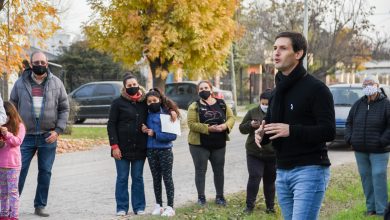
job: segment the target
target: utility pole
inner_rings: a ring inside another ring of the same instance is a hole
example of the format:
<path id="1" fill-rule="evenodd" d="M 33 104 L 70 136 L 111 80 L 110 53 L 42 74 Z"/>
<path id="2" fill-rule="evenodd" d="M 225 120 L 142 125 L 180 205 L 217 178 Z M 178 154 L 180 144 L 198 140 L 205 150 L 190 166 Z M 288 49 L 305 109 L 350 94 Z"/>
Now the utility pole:
<path id="1" fill-rule="evenodd" d="M 231 82 L 233 95 L 234 105 L 234 109 L 238 110 L 237 109 L 237 95 L 236 90 L 237 92 L 236 85 L 235 74 L 234 57 L 234 44 L 233 42 L 231 49 L 231 66 L 230 64 L 231 72 Z"/>
<path id="2" fill-rule="evenodd" d="M 303 30 L 303 34 L 307 41 L 308 41 L 308 0 L 304 0 L 304 19 Z M 303 61 L 303 64 L 306 70 L 308 68 L 307 59 L 307 53 Z"/>

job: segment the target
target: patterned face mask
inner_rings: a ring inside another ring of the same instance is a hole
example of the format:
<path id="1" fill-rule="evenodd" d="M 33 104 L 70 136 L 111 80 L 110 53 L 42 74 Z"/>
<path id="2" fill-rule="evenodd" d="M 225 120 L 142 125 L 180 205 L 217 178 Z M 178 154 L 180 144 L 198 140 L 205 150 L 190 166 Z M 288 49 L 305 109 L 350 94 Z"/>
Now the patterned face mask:
<path id="1" fill-rule="evenodd" d="M 377 87 L 372 85 L 369 85 L 363 88 L 363 92 L 366 96 L 370 96 L 376 94 L 378 92 L 378 88 Z"/>

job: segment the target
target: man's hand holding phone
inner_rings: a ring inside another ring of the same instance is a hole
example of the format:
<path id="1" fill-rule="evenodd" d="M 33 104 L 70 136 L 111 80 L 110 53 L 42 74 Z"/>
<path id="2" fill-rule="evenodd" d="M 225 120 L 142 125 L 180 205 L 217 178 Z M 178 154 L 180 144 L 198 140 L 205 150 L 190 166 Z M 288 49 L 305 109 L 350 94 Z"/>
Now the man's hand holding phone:
<path id="1" fill-rule="evenodd" d="M 260 144 L 264 135 L 264 132 L 265 120 L 262 120 L 261 124 L 260 124 L 258 129 L 255 132 L 255 141 L 257 145 L 261 148 L 261 144 Z"/>

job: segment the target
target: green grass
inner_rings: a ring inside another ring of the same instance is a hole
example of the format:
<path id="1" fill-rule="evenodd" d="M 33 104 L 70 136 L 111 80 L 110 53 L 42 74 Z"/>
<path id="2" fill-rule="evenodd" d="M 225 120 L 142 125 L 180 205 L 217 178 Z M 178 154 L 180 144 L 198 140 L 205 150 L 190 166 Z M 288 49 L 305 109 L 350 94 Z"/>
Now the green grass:
<path id="1" fill-rule="evenodd" d="M 265 213 L 265 205 L 263 200 L 261 199 L 257 202 L 256 207 L 253 213 L 249 215 L 243 212 L 245 205 L 245 195 L 244 191 L 239 193 L 231 194 L 226 197 L 227 203 L 227 207 L 221 207 L 215 204 L 213 199 L 209 199 L 207 204 L 204 208 L 196 204 L 187 205 L 187 206 L 176 209 L 176 216 L 170 219 L 180 220 L 184 219 L 199 220 L 208 220 L 231 219 L 235 219 L 256 220 L 260 219 L 265 220 L 269 220 L 282 219 L 279 208 L 276 209 L 276 214 L 269 214 Z M 161 219 L 161 217 L 155 217 L 150 215 L 136 218 L 137 219 Z"/>
<path id="2" fill-rule="evenodd" d="M 365 200 L 359 176 L 357 172 L 357 168 L 355 164 L 348 165 L 342 165 L 332 169 L 331 178 L 322 207 L 321 208 L 320 219 L 341 220 L 384 219 L 379 217 L 366 217 L 364 214 L 366 210 L 365 205 Z M 263 219 L 267 220 L 282 219 L 280 208 L 276 205 L 276 214 L 266 214 L 263 193 L 259 191 L 259 194 L 254 212 L 250 215 L 246 215 L 243 211 L 245 207 L 245 192 L 231 194 L 226 196 L 228 206 L 225 208 L 216 206 L 210 198 L 206 207 L 201 207 L 193 203 L 176 209 L 176 215 L 173 219 L 194 219 L 198 220 L 235 219 L 239 219 L 252 220 Z M 136 217 L 136 219 L 161 219 L 161 217 L 154 217 L 150 216 Z"/>
<path id="3" fill-rule="evenodd" d="M 61 138 L 70 139 L 108 139 L 107 134 L 107 128 L 105 127 L 72 127 L 72 131 L 71 135 L 61 135 Z"/>

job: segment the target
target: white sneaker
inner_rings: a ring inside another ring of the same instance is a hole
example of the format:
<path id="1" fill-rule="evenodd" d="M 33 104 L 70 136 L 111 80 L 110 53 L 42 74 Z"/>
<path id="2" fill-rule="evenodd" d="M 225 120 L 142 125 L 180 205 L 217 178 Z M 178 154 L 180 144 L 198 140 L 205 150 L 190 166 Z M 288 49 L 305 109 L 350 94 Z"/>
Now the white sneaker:
<path id="1" fill-rule="evenodd" d="M 126 212 L 124 211 L 119 211 L 115 214 L 118 216 L 125 216 L 126 214 Z"/>
<path id="2" fill-rule="evenodd" d="M 175 212 L 173 208 L 169 206 L 167 206 L 163 213 L 162 212 L 161 216 L 171 217 L 175 215 Z"/>
<path id="3" fill-rule="evenodd" d="M 136 215 L 145 215 L 146 214 L 144 210 L 141 210 L 137 211 Z"/>
<path id="4" fill-rule="evenodd" d="M 159 204 L 155 204 L 154 211 L 153 209 L 152 215 L 161 215 L 162 214 L 164 210 Z"/>

